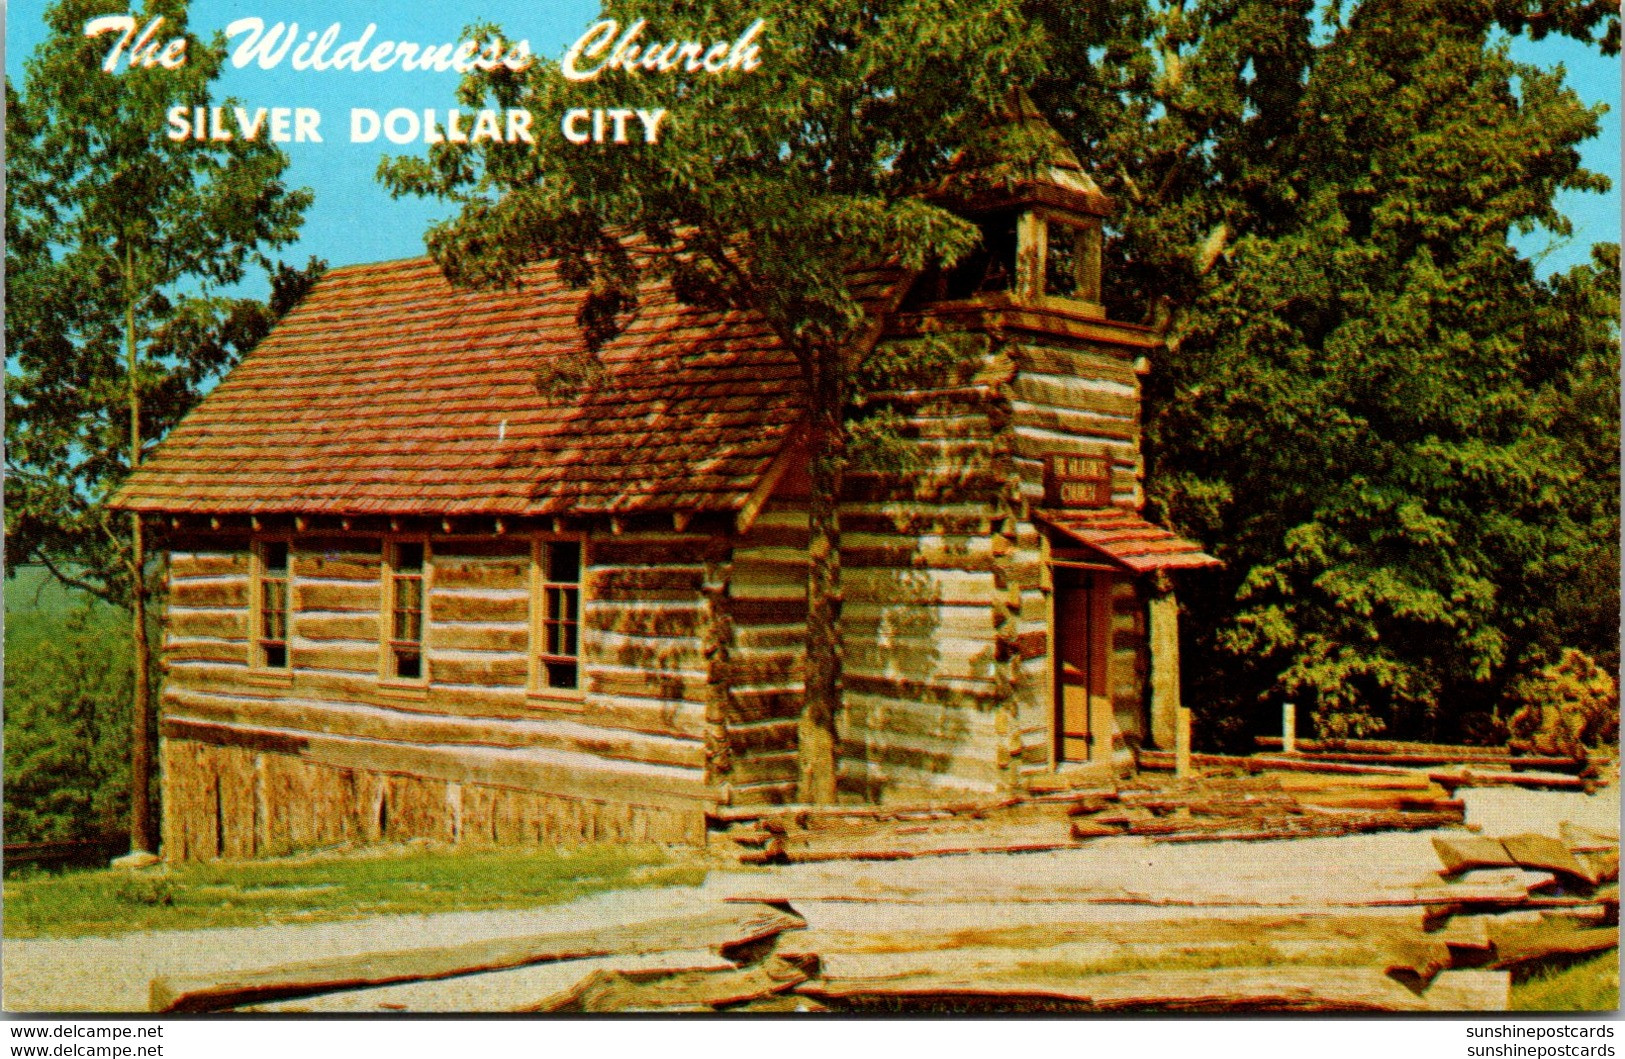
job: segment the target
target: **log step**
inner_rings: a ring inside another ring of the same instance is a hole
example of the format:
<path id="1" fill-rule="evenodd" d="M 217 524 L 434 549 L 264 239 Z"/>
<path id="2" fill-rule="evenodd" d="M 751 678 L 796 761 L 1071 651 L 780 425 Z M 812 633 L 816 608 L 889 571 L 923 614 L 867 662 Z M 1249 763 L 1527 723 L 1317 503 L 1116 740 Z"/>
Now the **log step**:
<path id="1" fill-rule="evenodd" d="M 1429 1011 L 1440 1012 L 1471 1011 L 1509 1011 L 1511 1004 L 1511 972 L 1462 969 L 1441 972 L 1423 995 Z"/>
<path id="2" fill-rule="evenodd" d="M 1243 1011 L 1429 1011 L 1426 1000 L 1377 969 L 1338 967 L 1253 967 L 1174 971 L 1143 971 L 1081 976 L 1014 965 L 1003 974 L 967 973 L 951 958 L 932 963 L 916 960 L 890 972 L 873 965 L 855 965 L 833 957 L 821 977 L 796 987 L 796 992 L 827 1001 L 913 1001 L 994 1002 L 1000 1010 L 1053 1004 L 1095 1011 L 1171 1011 L 1194 1012 Z"/>
<path id="3" fill-rule="evenodd" d="M 721 971 L 701 970 L 678 972 L 607 971 L 594 973 L 572 993 L 553 1006 L 541 1010 L 564 1013 L 598 1013 L 644 1011 L 709 1010 L 763 1000 L 785 992 L 809 979 L 803 967 L 777 956 L 771 956 L 752 966 Z"/>
<path id="4" fill-rule="evenodd" d="M 575 994 L 590 976 L 620 971 L 663 972 L 730 971 L 738 965 L 710 950 L 678 950 L 640 955 L 601 957 L 530 965 L 503 971 L 483 972 L 438 979 L 405 982 L 392 985 L 339 991 L 245 1006 L 238 1011 L 290 1014 L 356 1014 L 549 1011 Z"/>
<path id="5" fill-rule="evenodd" d="M 299 996 L 402 982 L 443 978 L 547 962 L 680 949 L 733 947 L 803 926 L 801 918 L 761 904 L 714 908 L 695 915 L 624 926 L 481 941 L 460 945 L 351 956 L 289 964 L 219 976 L 160 976 L 150 985 L 150 1009 L 159 1012 L 195 1012 L 219 1010 Z"/>

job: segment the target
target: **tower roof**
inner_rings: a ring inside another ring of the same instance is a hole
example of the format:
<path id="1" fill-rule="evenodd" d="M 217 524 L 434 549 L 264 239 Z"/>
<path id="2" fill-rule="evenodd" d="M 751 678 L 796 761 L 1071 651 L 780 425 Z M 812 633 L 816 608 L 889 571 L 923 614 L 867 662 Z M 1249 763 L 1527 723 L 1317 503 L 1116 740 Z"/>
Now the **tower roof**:
<path id="1" fill-rule="evenodd" d="M 1042 204 L 1079 213 L 1102 216 L 1113 210 L 1111 200 L 1103 193 L 1058 131 L 1047 121 L 1026 91 L 1017 87 L 984 127 L 955 157 L 946 176 L 927 194 L 930 198 L 956 208 L 975 211 L 1033 204 Z"/>

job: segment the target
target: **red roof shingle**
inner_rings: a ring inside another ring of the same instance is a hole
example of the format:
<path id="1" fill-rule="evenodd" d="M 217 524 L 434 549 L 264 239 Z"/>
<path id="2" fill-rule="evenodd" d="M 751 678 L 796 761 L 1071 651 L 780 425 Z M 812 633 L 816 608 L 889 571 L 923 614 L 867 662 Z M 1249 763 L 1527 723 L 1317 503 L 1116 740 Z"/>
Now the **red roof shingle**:
<path id="1" fill-rule="evenodd" d="M 589 392 L 549 399 L 537 391 L 537 371 L 549 360 L 583 348 L 576 317 L 582 294 L 568 289 L 547 265 L 531 269 L 520 289 L 468 291 L 451 287 L 431 260 L 416 260 L 334 269 L 170 435 L 115 497 L 123 509 L 169 513 L 496 514 L 624 513 L 673 510 L 733 511 L 742 506 L 800 419 L 800 376 L 794 359 L 759 320 L 741 312 L 719 313 L 682 306 L 664 287 L 641 291 L 643 305 L 627 330 L 600 350 L 605 376 Z M 853 278 L 866 302 L 881 299 L 897 281 L 879 272 Z"/>

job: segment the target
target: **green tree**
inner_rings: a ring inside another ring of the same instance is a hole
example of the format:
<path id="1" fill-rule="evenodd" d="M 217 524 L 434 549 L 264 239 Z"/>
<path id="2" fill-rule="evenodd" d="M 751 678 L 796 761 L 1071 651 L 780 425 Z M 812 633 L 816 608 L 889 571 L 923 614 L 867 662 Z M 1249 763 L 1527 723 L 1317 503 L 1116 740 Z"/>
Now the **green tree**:
<path id="1" fill-rule="evenodd" d="M 45 13 L 50 35 L 29 60 L 21 93 L 7 81 L 7 550 L 7 568 L 42 562 L 62 581 L 129 609 L 132 615 L 131 836 L 134 850 L 151 849 L 152 682 L 147 613 L 154 589 L 140 518 L 117 519 L 105 504 L 111 493 L 208 386 L 266 331 L 277 312 L 296 298 L 316 272 L 275 267 L 273 305 L 227 294 L 256 265 L 273 268 L 266 251 L 292 243 L 311 195 L 282 185 L 286 156 L 264 140 L 174 141 L 164 135 L 169 106 L 208 106 L 224 53 L 223 40 L 206 43 L 187 32 L 184 0 L 151 0 L 136 22 L 162 16 L 161 40 L 185 37 L 185 62 L 173 70 L 162 66 L 101 69 L 113 36 L 86 37 L 85 23 L 106 10 L 98 0 L 62 0 Z"/>
<path id="2" fill-rule="evenodd" d="M 1233 729 L 1265 697 L 1299 698 L 1324 731 L 1463 734 L 1498 702 L 1507 681 L 1569 645 L 1603 659 L 1617 658 L 1616 251 L 1602 250 L 1592 265 L 1545 283 L 1509 240 L 1532 229 L 1569 232 L 1553 203 L 1558 191 L 1607 187 L 1579 165 L 1576 145 L 1596 132 L 1596 118 L 1553 73 L 1511 60 L 1509 35 L 1563 33 L 1618 52 L 1618 13 L 1600 0 L 1369 0 L 1316 5 L 1315 0 L 1027 0 L 1019 6 L 933 3 L 677 6 L 646 39 L 705 37 L 730 19 L 768 18 L 761 70 L 723 78 L 613 73 L 578 84 L 546 64 L 521 77 L 500 71 L 465 83 L 462 102 L 528 106 L 544 125 L 571 107 L 667 107 L 662 143 L 612 149 L 446 145 L 383 169 L 395 192 L 445 196 L 463 206 L 458 218 L 430 233 L 429 247 L 455 282 L 510 283 L 524 264 L 551 257 L 589 294 L 581 322 L 600 341 L 636 306 L 636 279 L 651 269 L 673 278 L 685 299 L 756 310 L 802 362 L 814 449 L 807 707 L 802 730 L 803 798 L 829 797 L 829 731 L 839 685 L 836 498 L 855 427 L 846 416 L 863 322 L 841 277 L 848 266 L 896 257 L 914 266 L 962 254 L 973 233 L 911 196 L 930 184 L 1012 86 L 1026 86 L 1120 207 L 1108 233 L 1105 298 L 1113 317 L 1148 321 L 1167 341 L 1146 389 L 1152 513 L 1212 544 L 1228 565 L 1189 592 L 1193 697 L 1208 719 Z"/>
<path id="3" fill-rule="evenodd" d="M 1595 134 L 1597 114 L 1562 85 L 1562 75 L 1511 60 L 1507 34 L 1564 32 L 1617 52 L 1618 16 L 1605 5 L 1363 1 L 1315 6 L 1216 0 L 1166 5 L 1122 17 L 1115 47 L 1074 57 L 1099 69 L 1080 83 L 1054 64 L 1036 90 L 1124 207 L 1108 252 L 1114 310 L 1159 325 L 1169 346 L 1150 379 L 1147 419 L 1152 501 L 1169 520 L 1212 544 L 1229 566 L 1192 595 L 1197 703 L 1218 726 L 1234 729 L 1263 697 L 1298 699 L 1328 735 L 1379 731 L 1465 736 L 1516 672 L 1552 659 L 1563 645 L 1617 659 L 1617 247 L 1601 248 L 1593 264 L 1544 283 L 1509 240 L 1537 228 L 1569 234 L 1553 198 L 1562 189 L 1606 190 L 1606 180 L 1581 168 L 1575 145 Z M 1034 4 L 1052 26 L 1081 14 Z"/>
<path id="4" fill-rule="evenodd" d="M 452 281 L 466 284 L 511 283 L 526 263 L 555 258 L 566 280 L 588 291 L 581 319 L 590 345 L 613 335 L 636 307 L 639 280 L 663 276 L 690 304 L 747 309 L 759 315 L 801 365 L 812 485 L 806 696 L 799 734 L 801 799 L 822 802 L 835 799 L 835 718 L 841 678 L 838 496 L 851 458 L 848 408 L 875 335 L 847 280 L 849 269 L 895 260 L 911 270 L 959 258 L 978 239 L 974 226 L 917 198 L 1017 85 L 1036 75 L 1041 34 L 1011 5 L 994 0 L 923 0 L 723 3 L 682 1 L 664 6 L 642 41 L 709 40 L 742 32 L 759 17 L 766 27 L 757 38 L 760 66 L 722 74 L 612 70 L 589 80 L 569 80 L 550 62 L 519 75 L 502 69 L 466 80 L 459 94 L 464 105 L 526 106 L 549 129 L 569 107 L 667 110 L 658 142 L 575 148 L 541 136 L 537 145 L 435 145 L 428 159 L 398 158 L 381 171 L 396 194 L 436 195 L 461 203 L 459 216 L 429 232 L 428 246 Z M 627 29 L 648 9 L 612 0 L 602 13 Z M 591 381 L 591 364 L 570 374 Z"/>
<path id="5" fill-rule="evenodd" d="M 9 613 L 8 627 L 17 619 L 42 627 L 47 636 L 22 638 L 8 644 L 5 678 L 5 833 L 8 842 L 73 839 L 114 834 L 130 813 L 128 708 L 133 694 L 128 632 L 114 611 L 81 596 L 70 611 L 44 616 Z"/>

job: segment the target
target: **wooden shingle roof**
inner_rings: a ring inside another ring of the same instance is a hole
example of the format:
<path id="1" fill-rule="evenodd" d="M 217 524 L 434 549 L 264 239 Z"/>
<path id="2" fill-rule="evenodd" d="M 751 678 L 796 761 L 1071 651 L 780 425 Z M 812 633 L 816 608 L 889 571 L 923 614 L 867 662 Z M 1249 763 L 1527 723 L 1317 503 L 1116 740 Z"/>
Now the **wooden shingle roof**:
<path id="1" fill-rule="evenodd" d="M 1167 569 L 1189 569 L 1223 565 L 1221 561 L 1204 552 L 1200 545 L 1146 520 L 1136 512 L 1116 507 L 1058 511 L 1044 510 L 1033 512 L 1040 521 L 1130 572 L 1140 574 Z"/>
<path id="2" fill-rule="evenodd" d="M 599 352 L 606 373 L 583 392 L 538 392 L 538 372 L 549 360 L 583 348 L 576 317 L 581 295 L 560 282 L 549 265 L 533 268 L 517 290 L 462 290 L 451 287 L 431 260 L 421 259 L 335 269 L 177 426 L 114 498 L 121 508 L 156 513 L 406 515 L 617 513 L 672 510 L 731 511 L 741 508 L 800 420 L 800 376 L 795 361 L 760 321 L 744 313 L 715 313 L 682 306 L 665 288 L 641 291 L 642 307 L 628 329 Z M 853 278 L 865 301 L 884 301 L 897 279 L 879 271 Z"/>

